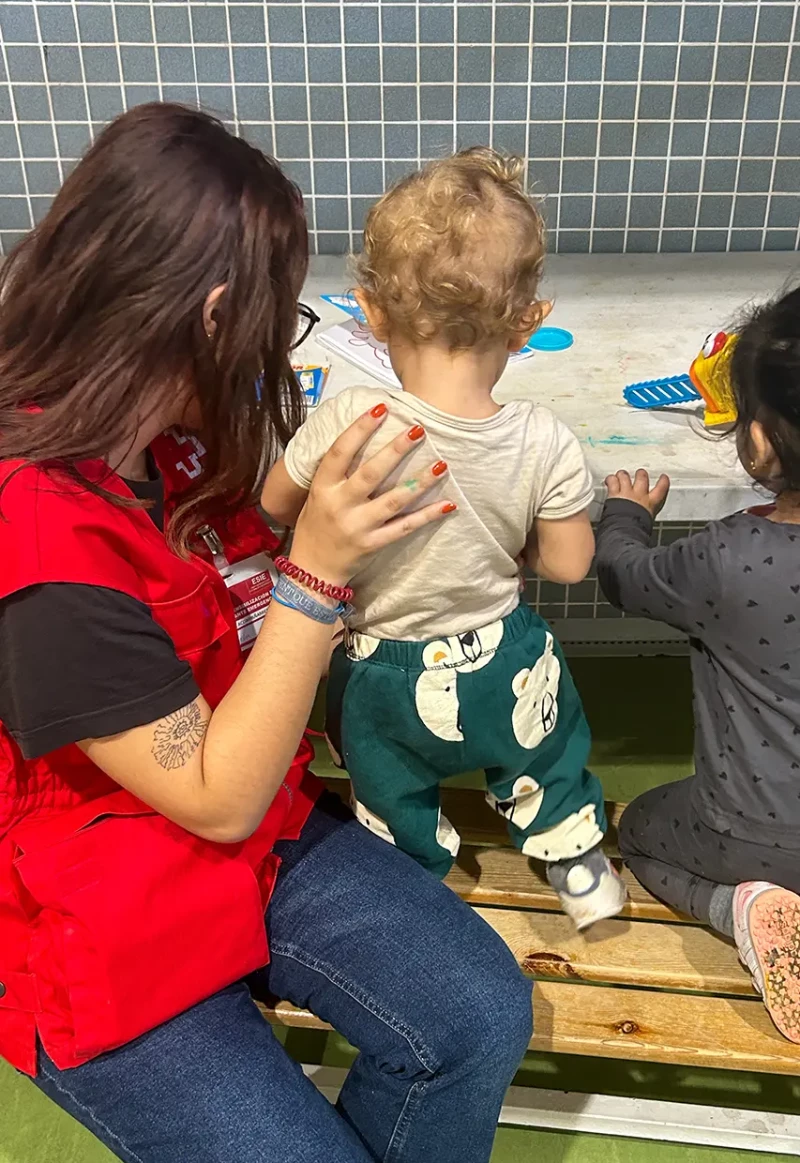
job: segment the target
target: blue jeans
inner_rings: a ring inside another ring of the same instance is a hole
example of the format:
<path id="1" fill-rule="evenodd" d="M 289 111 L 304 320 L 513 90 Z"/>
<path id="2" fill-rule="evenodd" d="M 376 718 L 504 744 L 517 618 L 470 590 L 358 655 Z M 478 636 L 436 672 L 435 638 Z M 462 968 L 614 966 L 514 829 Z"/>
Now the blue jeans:
<path id="1" fill-rule="evenodd" d="M 314 810 L 299 840 L 276 846 L 283 861 L 267 917 L 272 959 L 264 974 L 268 989 L 330 1022 L 360 1051 L 334 1108 L 328 1104 L 285 1051 L 254 1006 L 246 983 L 234 985 L 130 1044 L 69 1071 L 59 1071 L 43 1052 L 36 1084 L 105 1143 L 125 1163 L 457 1163 L 487 1163 L 502 1099 L 528 1044 L 532 1025 L 531 990 L 504 943 L 469 907 L 410 858 L 361 827 L 333 797 L 325 796 Z"/>

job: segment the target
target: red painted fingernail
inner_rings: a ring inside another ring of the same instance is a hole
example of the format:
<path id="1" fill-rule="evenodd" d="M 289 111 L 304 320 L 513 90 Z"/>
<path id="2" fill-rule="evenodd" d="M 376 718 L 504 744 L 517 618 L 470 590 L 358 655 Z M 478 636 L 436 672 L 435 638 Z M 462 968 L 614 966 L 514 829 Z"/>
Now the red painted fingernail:
<path id="1" fill-rule="evenodd" d="M 419 441 L 425 434 L 425 430 L 421 425 L 417 424 L 408 431 L 408 438 L 412 441 Z"/>
<path id="2" fill-rule="evenodd" d="M 370 415 L 375 418 L 379 418 L 386 414 L 387 410 L 387 405 L 384 403 L 380 403 L 371 410 Z"/>
<path id="3" fill-rule="evenodd" d="M 446 472 L 448 467 L 446 462 L 440 460 L 433 467 L 431 471 L 434 476 L 438 477 L 442 475 Z"/>
<path id="4" fill-rule="evenodd" d="M 451 513 L 457 510 L 458 505 L 452 502 L 448 502 L 442 506 L 442 513 L 447 514 Z"/>

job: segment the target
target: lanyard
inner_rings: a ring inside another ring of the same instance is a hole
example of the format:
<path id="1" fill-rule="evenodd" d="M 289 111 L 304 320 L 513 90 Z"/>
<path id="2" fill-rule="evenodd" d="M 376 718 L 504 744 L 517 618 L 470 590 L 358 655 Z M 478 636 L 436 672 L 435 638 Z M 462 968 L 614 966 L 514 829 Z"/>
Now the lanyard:
<path id="1" fill-rule="evenodd" d="M 213 563 L 225 582 L 235 610 L 237 632 L 242 652 L 246 653 L 251 649 L 260 630 L 272 597 L 272 590 L 278 578 L 273 563 L 265 552 L 259 552 L 233 565 L 229 562 L 220 538 L 210 526 L 205 526 L 198 531 L 211 555 Z"/>

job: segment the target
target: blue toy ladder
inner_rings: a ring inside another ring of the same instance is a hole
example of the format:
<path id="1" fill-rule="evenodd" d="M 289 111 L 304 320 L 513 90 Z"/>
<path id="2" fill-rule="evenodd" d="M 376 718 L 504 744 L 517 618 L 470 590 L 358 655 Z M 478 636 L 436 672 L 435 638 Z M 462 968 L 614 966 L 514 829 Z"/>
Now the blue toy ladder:
<path id="1" fill-rule="evenodd" d="M 654 409 L 672 405 L 699 401 L 702 397 L 693 384 L 688 374 L 641 382 L 626 386 L 622 394 L 627 403 L 638 409 Z"/>

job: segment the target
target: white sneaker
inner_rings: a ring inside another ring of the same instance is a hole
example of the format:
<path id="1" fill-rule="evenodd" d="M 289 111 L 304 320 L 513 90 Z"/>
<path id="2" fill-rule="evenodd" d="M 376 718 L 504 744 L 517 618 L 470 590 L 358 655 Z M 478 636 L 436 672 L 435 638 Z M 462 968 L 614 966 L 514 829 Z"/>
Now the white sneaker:
<path id="1" fill-rule="evenodd" d="M 748 882 L 736 886 L 733 902 L 734 937 L 741 961 L 747 968 L 773 1022 L 782 1035 L 792 1042 L 800 1043 L 800 896 L 768 882 Z"/>
<path id="2" fill-rule="evenodd" d="M 589 853 L 583 860 L 574 864 L 568 870 L 558 869 L 558 865 L 548 866 L 548 878 L 556 889 L 564 912 L 572 919 L 579 931 L 598 921 L 617 915 L 623 908 L 628 896 L 626 885 L 605 854 L 598 848 Z"/>

